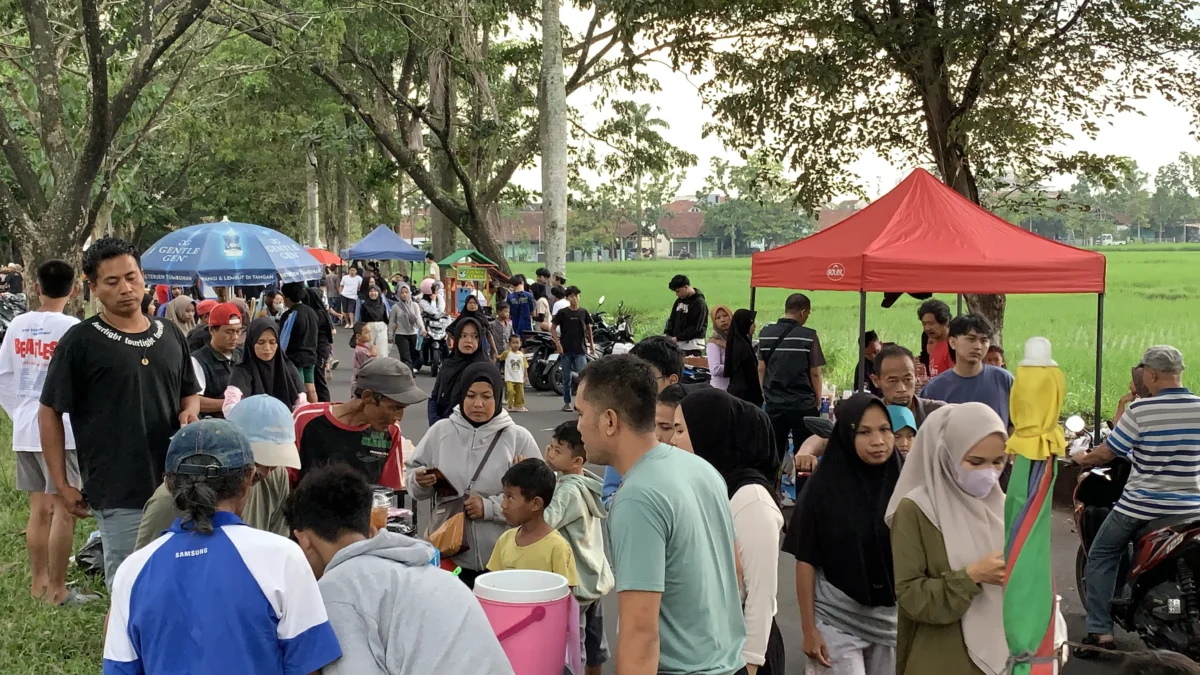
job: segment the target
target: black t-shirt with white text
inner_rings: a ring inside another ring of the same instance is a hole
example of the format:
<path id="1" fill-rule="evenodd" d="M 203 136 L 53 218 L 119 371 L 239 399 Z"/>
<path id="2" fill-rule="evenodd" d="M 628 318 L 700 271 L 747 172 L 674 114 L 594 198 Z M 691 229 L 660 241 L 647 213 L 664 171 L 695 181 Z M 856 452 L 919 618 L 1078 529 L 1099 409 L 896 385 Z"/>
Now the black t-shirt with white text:
<path id="1" fill-rule="evenodd" d="M 323 415 L 312 418 L 304 425 L 298 440 L 301 468 L 298 476 L 301 480 L 309 469 L 336 462 L 344 463 L 359 471 L 372 485 L 379 482 L 384 466 L 393 446 L 392 431 L 377 431 L 370 428 L 352 429 L 331 421 L 329 416 Z"/>
<path id="2" fill-rule="evenodd" d="M 142 508 L 162 481 L 167 450 L 172 435 L 179 429 L 180 399 L 200 392 L 183 333 L 174 325 L 160 318 L 150 317 L 150 329 L 133 335 L 116 330 L 96 315 L 69 329 L 57 346 L 49 366 L 40 402 L 60 413 L 69 414 L 75 438 L 85 498 L 93 509 Z"/>
<path id="3" fill-rule="evenodd" d="M 586 353 L 586 326 L 592 325 L 590 313 L 584 308 L 573 309 L 564 306 L 553 318 L 553 325 L 560 329 L 560 340 L 564 354 L 575 355 Z"/>

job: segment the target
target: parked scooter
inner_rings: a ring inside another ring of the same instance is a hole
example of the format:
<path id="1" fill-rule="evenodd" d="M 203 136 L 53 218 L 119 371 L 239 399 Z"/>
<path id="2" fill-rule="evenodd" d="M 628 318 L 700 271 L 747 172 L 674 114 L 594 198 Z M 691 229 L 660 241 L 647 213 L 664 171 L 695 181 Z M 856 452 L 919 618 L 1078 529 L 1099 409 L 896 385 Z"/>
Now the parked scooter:
<path id="1" fill-rule="evenodd" d="M 522 349 L 528 358 L 528 372 L 531 386 L 537 391 L 548 391 L 552 387 L 547 379 L 549 368 L 547 364 L 551 357 L 557 357 L 557 351 L 550 333 L 537 331 L 522 333 Z"/>
<path id="2" fill-rule="evenodd" d="M 605 322 L 606 312 L 598 311 L 592 315 L 593 325 L 593 335 L 597 354 L 603 355 L 628 353 L 634 347 L 634 342 L 632 330 L 632 316 L 624 312 L 623 303 L 619 303 L 617 308 L 615 324 L 610 326 Z M 601 296 L 599 300 L 600 307 L 604 304 L 605 297 Z"/>
<path id="3" fill-rule="evenodd" d="M 1148 647 L 1179 652 L 1193 659 L 1200 659 L 1200 598 L 1195 579 L 1200 576 L 1200 514 L 1191 514 L 1148 521 L 1132 538 L 1132 544 L 1120 564 L 1112 613 L 1114 621 L 1125 630 L 1137 633 Z M 1122 494 L 1131 470 L 1130 464 L 1121 458 L 1105 466 L 1089 469 L 1080 478 L 1073 495 L 1073 514 L 1080 541 L 1076 563 L 1076 583 L 1081 602 L 1086 603 L 1087 585 L 1087 551 L 1104 521 Z M 1090 435 L 1083 431 L 1084 421 L 1076 415 L 1065 422 L 1072 454 L 1077 454 L 1083 449 L 1075 443 L 1082 437 L 1090 446 Z"/>
<path id="4" fill-rule="evenodd" d="M 441 362 L 448 356 L 447 329 L 452 320 L 450 316 L 443 312 L 435 314 L 427 311 L 423 307 L 422 315 L 428 335 L 422 339 L 421 354 L 422 364 L 428 365 L 432 376 L 436 377 L 440 369 Z"/>

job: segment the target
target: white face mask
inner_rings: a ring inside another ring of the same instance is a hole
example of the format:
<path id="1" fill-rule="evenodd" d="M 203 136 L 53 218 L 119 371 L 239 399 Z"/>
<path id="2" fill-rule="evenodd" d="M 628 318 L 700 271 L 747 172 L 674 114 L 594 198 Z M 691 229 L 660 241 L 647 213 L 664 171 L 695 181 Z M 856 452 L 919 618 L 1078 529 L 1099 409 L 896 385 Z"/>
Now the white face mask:
<path id="1" fill-rule="evenodd" d="M 276 311 L 282 311 L 284 307 L 284 303 L 282 302 L 275 302 L 273 305 Z"/>
<path id="2" fill-rule="evenodd" d="M 973 496 L 980 499 L 987 496 L 997 484 L 1002 473 L 1002 469 L 989 468 L 969 470 L 959 466 L 956 470 L 958 483 L 963 490 Z"/>

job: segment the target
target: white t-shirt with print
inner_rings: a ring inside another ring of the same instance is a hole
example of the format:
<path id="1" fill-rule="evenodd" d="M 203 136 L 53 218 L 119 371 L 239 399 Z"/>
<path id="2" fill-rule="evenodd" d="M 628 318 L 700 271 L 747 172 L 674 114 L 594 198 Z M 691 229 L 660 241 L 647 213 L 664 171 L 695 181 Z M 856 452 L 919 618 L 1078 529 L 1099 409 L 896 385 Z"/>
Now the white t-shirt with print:
<path id="1" fill-rule="evenodd" d="M 511 383 L 525 383 L 527 363 L 526 356 L 522 351 L 510 351 L 506 352 L 504 371 L 505 381 Z"/>
<path id="2" fill-rule="evenodd" d="M 22 314 L 14 318 L 9 327 L 0 351 L 0 404 L 13 422 L 13 450 L 21 452 L 41 452 L 41 447 L 38 420 L 39 402 L 47 372 L 54 350 L 64 334 L 79 321 L 73 317 L 57 312 L 41 312 L 35 311 Z M 71 423 L 65 414 L 63 418 L 67 449 L 75 449 Z"/>

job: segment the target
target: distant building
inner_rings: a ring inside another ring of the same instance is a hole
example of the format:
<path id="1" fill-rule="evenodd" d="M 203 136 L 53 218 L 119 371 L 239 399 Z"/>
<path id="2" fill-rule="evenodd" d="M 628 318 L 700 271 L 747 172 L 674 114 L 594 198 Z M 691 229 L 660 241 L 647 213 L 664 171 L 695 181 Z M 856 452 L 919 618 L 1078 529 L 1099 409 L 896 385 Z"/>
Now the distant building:
<path id="1" fill-rule="evenodd" d="M 847 200 L 834 205 L 830 208 L 821 208 L 818 215 L 817 231 L 823 231 L 849 218 L 867 206 L 865 201 L 859 200 Z"/>
<path id="2" fill-rule="evenodd" d="M 717 240 L 713 237 L 705 237 L 705 214 L 695 199 L 678 199 L 664 206 L 664 213 L 658 220 L 654 232 L 644 232 L 640 247 L 646 252 L 653 251 L 654 256 L 658 258 L 688 256 L 694 258 L 711 257 L 717 252 Z M 635 255 L 636 226 L 632 223 L 623 220 L 616 228 L 616 233 L 626 251 Z M 720 200 L 715 195 L 708 200 Z"/>

